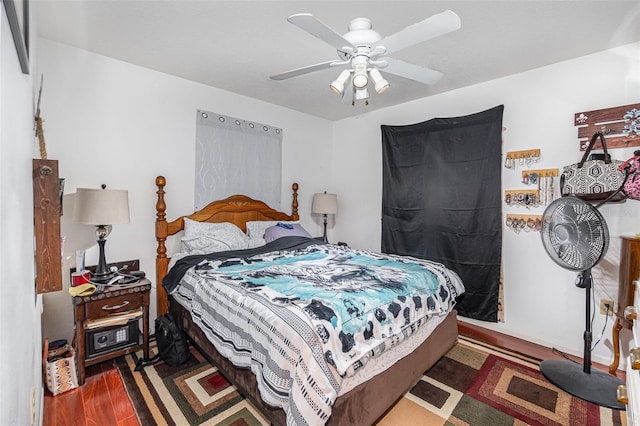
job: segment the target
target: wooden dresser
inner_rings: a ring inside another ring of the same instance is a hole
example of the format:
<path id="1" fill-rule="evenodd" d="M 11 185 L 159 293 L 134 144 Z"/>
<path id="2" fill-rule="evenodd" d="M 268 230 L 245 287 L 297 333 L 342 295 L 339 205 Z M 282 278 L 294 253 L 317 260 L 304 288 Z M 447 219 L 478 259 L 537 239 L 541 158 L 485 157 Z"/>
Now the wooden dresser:
<path id="1" fill-rule="evenodd" d="M 618 401 L 627 405 L 626 409 L 627 421 L 627 425 L 636 425 L 640 423 L 640 370 L 639 372 L 640 364 L 637 352 L 640 347 L 640 325 L 635 323 L 638 321 L 637 312 L 640 312 L 640 287 L 636 282 L 635 289 L 635 296 L 634 309 L 627 313 L 627 318 L 633 322 L 633 337 L 629 344 L 629 356 L 627 357 L 626 376 L 626 384 L 618 388 Z"/>
<path id="2" fill-rule="evenodd" d="M 633 337 L 629 343 L 629 356 L 626 360 L 626 385 L 619 386 L 618 393 L 618 401 L 627 404 L 627 424 L 632 425 L 640 424 L 640 325 L 636 324 L 639 318 L 640 306 L 640 286 L 638 282 L 640 278 L 640 238 L 634 237 L 622 237 L 619 283 L 618 308 L 616 314 L 617 319 L 613 329 L 613 338 L 614 360 L 609 368 L 610 374 L 615 374 L 619 362 L 620 350 L 619 333 L 623 327 L 631 329 Z"/>
<path id="3" fill-rule="evenodd" d="M 634 294 L 635 290 L 633 282 L 640 279 L 640 237 L 621 236 L 622 241 L 619 274 L 618 305 L 616 316 L 616 321 L 613 327 L 612 338 L 613 341 L 614 359 L 612 363 L 609 367 L 609 372 L 614 375 L 618 368 L 620 357 L 620 344 L 619 335 L 622 328 L 632 329 L 633 322 L 625 317 L 624 313 L 625 307 L 634 305 Z"/>

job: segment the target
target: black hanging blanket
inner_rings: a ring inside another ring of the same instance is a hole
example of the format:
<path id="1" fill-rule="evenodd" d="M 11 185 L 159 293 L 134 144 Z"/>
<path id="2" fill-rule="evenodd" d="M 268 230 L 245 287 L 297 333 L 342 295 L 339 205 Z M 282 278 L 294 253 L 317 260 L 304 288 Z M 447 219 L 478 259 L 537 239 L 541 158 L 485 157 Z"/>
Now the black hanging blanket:
<path id="1" fill-rule="evenodd" d="M 404 126 L 381 126 L 383 154 L 382 235 L 381 251 L 385 253 L 408 255 L 440 262 L 459 274 L 467 290 L 461 297 L 456 308 L 461 316 L 488 321 L 497 322 L 501 259 L 501 142 L 503 105 L 468 116 L 449 118 L 437 118 L 417 124 Z"/>

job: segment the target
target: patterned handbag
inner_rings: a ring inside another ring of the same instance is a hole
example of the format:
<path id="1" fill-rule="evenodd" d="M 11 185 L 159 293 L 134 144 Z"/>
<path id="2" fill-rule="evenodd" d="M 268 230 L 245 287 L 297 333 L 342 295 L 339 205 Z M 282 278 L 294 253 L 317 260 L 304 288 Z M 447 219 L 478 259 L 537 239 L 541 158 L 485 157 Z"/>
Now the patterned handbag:
<path id="1" fill-rule="evenodd" d="M 640 155 L 637 155 L 626 160 L 623 164 L 619 166 L 619 170 L 625 171 L 627 175 L 623 185 L 622 189 L 628 198 L 636 200 L 640 200 Z M 635 154 L 639 154 L 637 150 Z"/>
<path id="2" fill-rule="evenodd" d="M 587 201 L 602 201 L 606 200 L 612 202 L 626 200 L 625 194 L 620 190 L 625 180 L 626 172 L 618 168 L 624 163 L 619 160 L 612 160 L 608 153 L 604 134 L 598 131 L 593 136 L 580 162 L 565 166 L 561 178 L 561 188 L 562 196 L 574 196 Z M 601 141 L 604 153 L 604 159 L 598 159 L 586 160 L 598 139 Z"/>

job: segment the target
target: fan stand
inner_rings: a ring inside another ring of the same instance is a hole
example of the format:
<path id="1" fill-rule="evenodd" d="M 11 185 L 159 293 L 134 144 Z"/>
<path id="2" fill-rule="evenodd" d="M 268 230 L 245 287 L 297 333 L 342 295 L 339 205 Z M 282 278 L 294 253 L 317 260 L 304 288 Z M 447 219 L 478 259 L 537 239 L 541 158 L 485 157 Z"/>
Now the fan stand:
<path id="1" fill-rule="evenodd" d="M 591 267 L 582 273 L 582 282 L 580 286 L 585 288 L 586 296 L 586 328 L 584 334 L 584 345 L 583 368 L 578 363 L 568 360 L 545 360 L 540 365 L 540 369 L 545 378 L 558 387 L 572 395 L 587 401 L 604 407 L 621 410 L 625 410 L 626 406 L 617 401 L 617 387 L 625 383 L 615 376 L 599 370 L 591 371 L 591 351 L 592 335 L 590 318 L 591 312 L 590 293 L 592 284 Z"/>

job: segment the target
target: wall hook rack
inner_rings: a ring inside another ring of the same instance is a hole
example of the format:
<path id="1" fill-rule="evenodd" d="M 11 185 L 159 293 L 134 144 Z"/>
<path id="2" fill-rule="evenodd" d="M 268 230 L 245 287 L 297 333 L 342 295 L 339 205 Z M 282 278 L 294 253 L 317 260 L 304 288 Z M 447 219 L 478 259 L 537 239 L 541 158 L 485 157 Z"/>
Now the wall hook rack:
<path id="1" fill-rule="evenodd" d="M 593 134 L 599 131 L 606 135 L 607 149 L 624 148 L 636 146 L 640 146 L 640 104 L 631 104 L 627 105 L 614 107 L 590 111 L 579 112 L 574 114 L 574 124 L 578 129 L 578 139 L 581 151 L 585 150 Z M 602 149 L 600 142 L 597 142 L 594 149 Z"/>
<path id="2" fill-rule="evenodd" d="M 541 223 L 542 215 L 527 215 L 507 214 L 506 217 L 505 224 L 507 228 L 512 230 L 517 233 L 521 231 L 529 232 L 532 231 L 540 231 L 541 227 Z"/>

